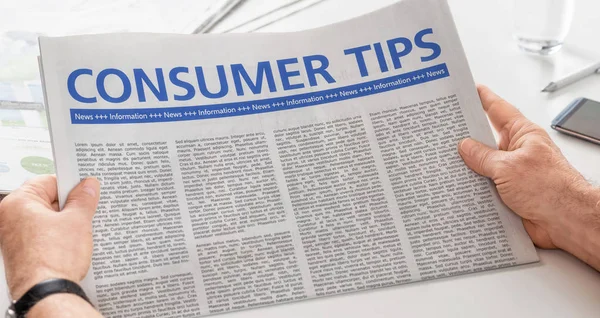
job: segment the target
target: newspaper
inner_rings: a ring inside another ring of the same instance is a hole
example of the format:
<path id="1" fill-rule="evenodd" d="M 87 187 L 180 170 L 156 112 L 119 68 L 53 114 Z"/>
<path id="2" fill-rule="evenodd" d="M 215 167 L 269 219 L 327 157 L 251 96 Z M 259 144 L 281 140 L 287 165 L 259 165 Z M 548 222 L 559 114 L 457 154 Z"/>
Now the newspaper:
<path id="1" fill-rule="evenodd" d="M 54 166 L 46 119 L 43 105 L 38 103 L 4 101 L 0 100 L 0 194 L 6 194 L 15 189 L 28 179 L 37 175 L 54 173 Z"/>
<path id="2" fill-rule="evenodd" d="M 342 23 L 309 31 L 281 34 L 236 34 L 199 36 L 144 34 L 114 34 L 40 39 L 42 75 L 50 121 L 61 202 L 82 177 L 96 176 L 103 182 L 100 202 L 94 221 L 94 252 L 90 271 L 83 288 L 106 317 L 193 317 L 512 266 L 539 260 L 519 219 L 502 204 L 490 181 L 468 170 L 456 152 L 457 142 L 468 135 L 491 145 L 496 144 L 483 110 L 447 4 L 444 0 L 405 0 L 379 11 Z"/>
<path id="3" fill-rule="evenodd" d="M 234 32 L 238 33 L 253 32 L 273 23 L 307 9 L 324 1 L 325 0 L 280 0 L 276 1 L 270 0 L 247 0 L 240 3 L 239 6 L 228 15 L 213 28 L 209 33 L 225 33 Z"/>

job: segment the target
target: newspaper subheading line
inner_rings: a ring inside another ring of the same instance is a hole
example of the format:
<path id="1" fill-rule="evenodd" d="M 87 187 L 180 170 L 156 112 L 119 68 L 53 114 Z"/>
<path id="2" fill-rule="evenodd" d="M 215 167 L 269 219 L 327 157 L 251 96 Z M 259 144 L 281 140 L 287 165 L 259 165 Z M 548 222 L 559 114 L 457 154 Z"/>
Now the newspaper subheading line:
<path id="1" fill-rule="evenodd" d="M 410 72 L 356 84 L 313 92 L 266 99 L 198 106 L 122 109 L 70 109 L 72 124 L 109 124 L 148 123 L 210 119 L 214 118 L 247 115 L 306 107 L 330 103 L 372 95 L 441 79 L 449 76 L 449 72 L 445 63 Z"/>

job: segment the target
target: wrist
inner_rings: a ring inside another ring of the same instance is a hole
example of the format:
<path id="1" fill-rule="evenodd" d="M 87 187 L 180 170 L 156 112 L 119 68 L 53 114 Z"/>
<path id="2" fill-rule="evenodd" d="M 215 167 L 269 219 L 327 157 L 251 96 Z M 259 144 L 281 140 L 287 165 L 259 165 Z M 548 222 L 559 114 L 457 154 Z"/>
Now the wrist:
<path id="1" fill-rule="evenodd" d="M 48 279 L 37 284 L 26 292 L 20 299 L 14 301 L 6 311 L 6 317 L 18 318 L 19 317 L 56 317 L 65 315 L 45 315 L 52 306 L 60 309 L 60 306 L 56 306 L 58 300 L 62 300 L 62 307 L 75 307 L 79 310 L 86 310 L 93 309 L 93 306 L 83 306 L 82 300 L 89 305 L 92 305 L 84 291 L 77 283 L 66 279 Z M 32 314 L 37 312 L 45 314 L 40 316 Z M 71 297 L 65 296 L 76 296 L 80 300 L 75 300 Z M 76 315 L 75 317 L 89 317 L 86 315 Z M 57 295 L 61 295 L 61 297 L 53 297 Z"/>
<path id="2" fill-rule="evenodd" d="M 20 269 L 16 275 L 9 275 L 8 284 L 9 289 L 11 296 L 13 300 L 17 300 L 21 298 L 28 290 L 37 284 L 48 279 L 58 278 L 70 280 L 74 282 L 79 283 L 79 279 L 74 279 L 68 275 L 63 274 L 49 269 L 42 269 L 38 268 L 38 269 L 30 271 L 29 272 L 25 269 Z"/>
<path id="3" fill-rule="evenodd" d="M 559 248 L 564 250 L 572 254 L 599 270 L 600 263 L 600 189 L 593 186 L 585 181 L 574 184 L 568 191 L 566 191 L 561 199 L 564 203 L 563 209 L 549 225 L 549 233 L 553 243 Z"/>
<path id="4" fill-rule="evenodd" d="M 32 318 L 57 317 L 102 317 L 90 304 L 80 297 L 76 295 L 63 293 L 65 294 L 55 294 L 48 296 L 41 300 L 28 312 L 27 317 Z"/>

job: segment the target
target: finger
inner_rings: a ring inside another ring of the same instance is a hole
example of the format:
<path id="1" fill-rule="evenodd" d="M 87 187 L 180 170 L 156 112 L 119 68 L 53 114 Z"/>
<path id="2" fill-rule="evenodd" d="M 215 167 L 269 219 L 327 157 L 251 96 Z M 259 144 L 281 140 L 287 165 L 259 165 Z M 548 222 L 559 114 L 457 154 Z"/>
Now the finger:
<path id="1" fill-rule="evenodd" d="M 510 123 L 520 119 L 526 119 L 518 109 L 497 95 L 490 89 L 483 85 L 478 85 L 477 88 L 483 107 L 492 123 L 497 131 L 501 131 Z"/>
<path id="2" fill-rule="evenodd" d="M 57 180 L 55 175 L 41 175 L 30 179 L 22 185 L 21 190 L 25 192 L 36 196 L 40 198 L 49 204 L 57 200 L 58 196 Z"/>
<path id="3" fill-rule="evenodd" d="M 95 178 L 86 178 L 75 187 L 68 195 L 63 211 L 70 213 L 83 213 L 92 218 L 96 210 L 98 204 L 100 191 L 100 182 Z"/>
<path id="4" fill-rule="evenodd" d="M 498 169 L 498 158 L 501 154 L 501 151 L 493 149 L 481 143 L 470 138 L 466 138 L 459 143 L 459 153 L 467 166 L 474 171 L 479 174 L 493 179 Z"/>

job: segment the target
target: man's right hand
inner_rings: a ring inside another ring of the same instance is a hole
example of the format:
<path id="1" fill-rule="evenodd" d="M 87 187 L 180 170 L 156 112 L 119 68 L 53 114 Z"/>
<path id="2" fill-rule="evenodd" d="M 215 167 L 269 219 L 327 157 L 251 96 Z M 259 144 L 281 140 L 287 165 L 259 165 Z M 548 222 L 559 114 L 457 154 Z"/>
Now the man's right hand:
<path id="1" fill-rule="evenodd" d="M 536 245 L 542 248 L 561 248 L 573 254 L 600 271 L 600 190 L 590 185 L 579 172 L 572 167 L 548 135 L 545 130 L 528 120 L 512 105 L 495 94 L 487 87 L 479 86 L 478 91 L 485 111 L 500 137 L 499 150 L 493 149 L 470 138 L 463 140 L 459 145 L 459 153 L 469 168 L 481 175 L 491 178 L 495 183 L 498 191 L 505 204 L 522 218 L 526 230 Z"/>

